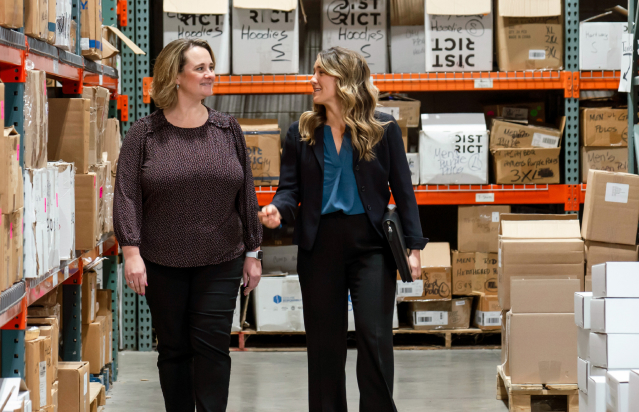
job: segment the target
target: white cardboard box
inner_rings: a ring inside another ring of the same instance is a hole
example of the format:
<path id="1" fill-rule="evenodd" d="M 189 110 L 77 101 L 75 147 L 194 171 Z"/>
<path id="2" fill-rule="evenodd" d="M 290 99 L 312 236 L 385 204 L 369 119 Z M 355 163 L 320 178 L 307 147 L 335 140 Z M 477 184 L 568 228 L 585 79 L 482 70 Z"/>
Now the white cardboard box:
<path id="1" fill-rule="evenodd" d="M 73 5 L 71 0 L 56 0 L 56 15 L 55 46 L 64 50 L 69 50 L 70 46 L 70 33 Z M 74 54 L 75 50 L 73 50 Z"/>
<path id="2" fill-rule="evenodd" d="M 579 411 L 588 411 L 588 394 L 585 393 L 581 391 L 579 391 Z"/>
<path id="3" fill-rule="evenodd" d="M 358 52 L 366 59 L 371 73 L 387 73 L 387 11 L 386 0 L 352 0 L 347 2 L 330 0 L 322 0 L 322 49 L 339 46 Z"/>
<path id="4" fill-rule="evenodd" d="M 419 185 L 420 171 L 420 162 L 419 153 L 408 153 L 406 154 L 411 176 L 411 180 L 413 185 Z"/>
<path id="5" fill-rule="evenodd" d="M 35 278 L 44 275 L 47 271 L 46 266 L 48 266 L 48 252 L 47 219 L 44 204 L 46 196 L 47 178 L 47 169 L 25 169 L 24 174 L 24 190 L 25 194 L 24 221 L 24 278 Z"/>
<path id="6" fill-rule="evenodd" d="M 607 297 L 639 298 L 639 266 L 639 262 L 609 262 L 592 266 L 592 289 L 594 298 Z"/>
<path id="7" fill-rule="evenodd" d="M 262 247 L 263 255 L 262 265 L 264 273 L 279 273 L 277 272 L 293 274 L 297 273 L 297 265 L 298 245 L 288 245 L 286 246 L 268 246 Z"/>
<path id="8" fill-rule="evenodd" d="M 589 412 L 606 412 L 606 376 L 591 376 L 589 380 L 589 388 L 590 388 L 588 396 Z"/>
<path id="9" fill-rule="evenodd" d="M 579 29 L 579 38 L 580 46 L 579 53 L 581 70 L 621 70 L 621 57 L 622 53 L 621 46 L 623 33 L 627 33 L 627 23 L 615 22 L 581 22 Z"/>
<path id="10" fill-rule="evenodd" d="M 578 327 L 585 329 L 590 329 L 590 302 L 592 298 L 592 292 L 576 292 L 574 296 L 574 304 L 575 322 Z"/>
<path id="11" fill-rule="evenodd" d="M 633 298 L 599 298 L 597 299 L 592 299 L 591 306 L 591 328 L 592 332 L 615 334 L 619 333 L 628 334 L 639 333 L 639 299 Z"/>
<path id="12" fill-rule="evenodd" d="M 53 163 L 48 163 L 47 170 L 47 200 L 46 205 L 47 225 L 48 247 L 48 270 L 59 267 L 60 261 L 60 254 L 59 250 L 60 234 L 59 227 L 60 223 L 59 206 L 58 169 Z"/>
<path id="13" fill-rule="evenodd" d="M 420 169 L 420 184 L 488 184 L 488 134 L 483 113 L 455 113 L 453 114 L 422 114 L 422 128 L 419 139 Z"/>
<path id="14" fill-rule="evenodd" d="M 606 397 L 607 401 L 606 404 L 607 412 L 629 412 L 628 404 L 629 402 L 629 377 L 630 371 L 624 370 L 626 371 L 609 371 L 606 376 L 606 380 L 608 393 Z"/>
<path id="15" fill-rule="evenodd" d="M 75 257 L 75 186 L 74 182 L 75 178 L 75 171 L 73 163 L 58 162 L 56 165 L 58 169 L 58 189 L 60 228 L 59 232 L 60 236 L 59 246 L 60 260 L 69 260 Z"/>
<path id="16" fill-rule="evenodd" d="M 164 32 L 163 36 L 164 46 L 173 41 L 179 39 L 197 39 L 206 40 L 213 50 L 216 62 L 215 73 L 222 75 L 230 74 L 231 40 L 230 13 L 222 14 L 193 14 L 163 13 L 163 28 Z"/>
<path id="17" fill-rule="evenodd" d="M 263 9 L 248 9 L 232 8 L 232 28 L 232 50 L 233 74 L 297 74 L 299 70 L 299 35 L 298 8 L 290 11 Z M 264 1 L 265 6 L 269 1 Z"/>
<path id="18" fill-rule="evenodd" d="M 425 18 L 426 42 L 426 72 L 491 71 L 493 68 L 493 16 L 492 12 L 485 15 L 467 15 L 463 7 L 458 10 L 456 15 L 447 15 L 429 14 L 429 9 L 427 1 Z"/>
<path id="19" fill-rule="evenodd" d="M 631 370 L 629 377 L 629 411 L 639 411 L 639 370 Z"/>
<path id="20" fill-rule="evenodd" d="M 583 359 L 579 358 L 577 359 L 578 373 L 578 387 L 581 392 L 588 393 L 588 382 L 590 375 L 589 376 L 590 366 L 590 362 Z"/>
<path id="21" fill-rule="evenodd" d="M 284 276 L 262 277 L 259 285 L 255 289 L 253 293 L 256 325 L 258 331 L 297 332 L 304 331 L 303 307 L 301 291 L 297 274 Z"/>
<path id="22" fill-rule="evenodd" d="M 421 73 L 425 72 L 425 30 L 423 25 L 418 26 L 391 26 L 391 71 L 394 73 Z"/>
<path id="23" fill-rule="evenodd" d="M 626 369 L 639 368 L 639 338 L 639 334 L 612 334 L 590 333 L 590 361 L 592 365 L 602 368 L 609 369 Z"/>
<path id="24" fill-rule="evenodd" d="M 239 289 L 237 298 L 236 299 L 236 304 L 235 309 L 233 314 L 232 325 L 231 331 L 233 332 L 240 331 L 241 329 L 241 323 L 240 325 L 241 319 L 241 289 Z"/>
<path id="25" fill-rule="evenodd" d="M 578 356 L 583 359 L 590 360 L 590 335 L 591 331 L 588 329 L 584 329 L 578 326 Z"/>

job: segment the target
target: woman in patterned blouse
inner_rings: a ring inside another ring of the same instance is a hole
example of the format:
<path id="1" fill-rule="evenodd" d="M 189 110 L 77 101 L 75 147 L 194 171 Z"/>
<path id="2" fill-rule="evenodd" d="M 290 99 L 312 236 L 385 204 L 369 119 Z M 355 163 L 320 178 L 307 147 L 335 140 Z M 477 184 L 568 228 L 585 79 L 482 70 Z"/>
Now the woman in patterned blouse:
<path id="1" fill-rule="evenodd" d="M 256 287 L 261 276 L 260 247 L 263 230 L 256 214 L 258 206 L 246 144 L 240 126 L 232 116 L 208 108 L 201 103 L 212 94 L 215 62 L 214 54 L 206 41 L 181 39 L 172 42 L 163 49 L 155 62 L 152 96 L 159 110 L 133 124 L 127 134 L 120 153 L 114 200 L 114 223 L 116 235 L 125 255 L 125 276 L 127 285 L 137 293 L 147 298 L 158 340 L 158 369 L 167 412 L 198 411 L 226 411 L 231 365 L 229 353 L 231 325 L 242 278 L 246 294 Z"/>

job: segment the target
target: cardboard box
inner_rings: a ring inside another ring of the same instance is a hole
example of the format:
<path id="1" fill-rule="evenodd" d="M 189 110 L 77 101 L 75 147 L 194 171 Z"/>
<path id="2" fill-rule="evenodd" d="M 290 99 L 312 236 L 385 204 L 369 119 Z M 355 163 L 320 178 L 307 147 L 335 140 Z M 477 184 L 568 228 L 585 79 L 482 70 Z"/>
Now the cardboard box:
<path id="1" fill-rule="evenodd" d="M 59 387 L 59 383 L 57 380 L 53 383 L 51 393 L 53 404 L 52 403 L 53 408 L 53 412 L 57 412 L 58 410 L 59 403 L 58 398 Z"/>
<path id="2" fill-rule="evenodd" d="M 510 376 L 510 372 L 508 352 L 508 338 L 509 334 L 508 327 L 509 323 L 508 321 L 510 312 L 502 309 L 501 318 L 501 364 L 503 368 L 504 372 L 506 376 Z"/>
<path id="3" fill-rule="evenodd" d="M 639 410 L 639 370 L 631 370 L 629 376 L 629 402 L 628 407 L 629 405 L 629 411 L 634 411 Z"/>
<path id="4" fill-rule="evenodd" d="M 299 281 L 297 275 L 289 275 L 285 276 L 277 276 L 263 277 L 258 286 L 253 293 L 255 314 L 256 327 L 258 331 L 298 332 L 304 331 L 303 312 L 303 305 Z"/>
<path id="5" fill-rule="evenodd" d="M 590 360 L 590 329 L 584 329 L 578 326 L 578 356 L 583 359 Z"/>
<path id="6" fill-rule="evenodd" d="M 82 324 L 87 325 L 93 323 L 95 320 L 97 297 L 96 299 L 97 287 L 97 272 L 90 270 L 83 273 L 82 292 Z"/>
<path id="7" fill-rule="evenodd" d="M 467 295 L 476 292 L 497 295 L 498 280 L 497 261 L 497 254 L 493 253 L 471 252 L 462 252 L 454 251 L 452 258 L 452 271 L 453 295 Z"/>
<path id="8" fill-rule="evenodd" d="M 266 0 L 259 2 L 259 8 L 250 9 L 234 7 L 232 14 L 232 46 L 233 74 L 297 74 L 299 70 L 299 33 L 298 10 L 295 6 L 292 10 L 271 10 L 271 2 Z M 325 44 L 323 48 L 329 48 Z"/>
<path id="9" fill-rule="evenodd" d="M 589 379 L 589 396 L 588 394 L 589 402 L 589 411 L 600 412 L 606 412 L 606 391 L 607 387 L 606 382 L 606 376 L 591 376 Z"/>
<path id="10" fill-rule="evenodd" d="M 422 114 L 422 127 L 419 138 L 420 168 L 420 184 L 488 184 L 488 133 L 485 127 L 483 115 L 478 113 L 454 113 L 452 114 Z"/>
<path id="11" fill-rule="evenodd" d="M 538 277 L 546 279 L 578 279 L 583 282 L 584 264 L 584 248 L 579 231 L 579 221 L 576 215 L 544 215 L 502 214 L 499 236 L 499 256 L 498 260 L 499 278 L 499 292 L 500 306 L 505 310 L 511 310 L 510 282 L 512 277 Z"/>
<path id="12" fill-rule="evenodd" d="M 111 162 L 111 167 L 112 177 L 116 176 L 121 144 L 121 136 L 118 119 L 112 119 L 107 119 L 106 124 L 104 147 L 104 150 L 107 154 L 107 161 Z"/>
<path id="13" fill-rule="evenodd" d="M 536 124 L 542 124 L 546 122 L 545 111 L 545 102 L 519 102 L 515 103 L 488 105 L 484 106 L 484 113 L 486 120 L 487 127 L 490 129 L 493 123 L 493 119 L 498 118 L 507 121 L 512 121 Z"/>
<path id="14" fill-rule="evenodd" d="M 394 73 L 421 73 L 425 72 L 425 44 L 424 9 L 424 1 L 416 0 L 390 0 L 391 44 L 390 50 L 391 70 Z"/>
<path id="15" fill-rule="evenodd" d="M 406 119 L 406 123 L 407 127 L 419 127 L 421 102 L 418 100 L 407 97 L 399 94 L 381 93 L 378 98 L 378 106 L 385 107 L 397 107 L 399 110 L 399 119 Z"/>
<path id="16" fill-rule="evenodd" d="M 47 372 L 47 369 L 52 366 L 51 349 L 51 339 L 48 337 L 40 337 L 33 340 L 25 341 L 25 380 L 30 393 L 30 397 L 32 402 L 33 410 L 37 411 L 48 405 L 52 405 L 51 391 L 52 385 L 51 374 Z"/>
<path id="17" fill-rule="evenodd" d="M 46 220 L 45 203 L 47 180 L 48 178 L 46 169 L 26 169 L 24 172 L 24 188 L 25 196 L 24 219 L 24 278 L 30 278 L 39 277 L 46 273 L 45 268 L 49 257 L 45 255 L 48 250 L 47 224 Z"/>
<path id="18" fill-rule="evenodd" d="M 498 296 L 494 295 L 487 295 L 482 293 L 475 300 L 475 316 L 473 320 L 473 326 L 483 330 L 497 330 L 501 329 L 501 308 L 498 301 Z"/>
<path id="19" fill-rule="evenodd" d="M 585 277 L 584 286 L 584 291 L 588 292 L 592 292 L 592 276 L 587 276 Z"/>
<path id="20" fill-rule="evenodd" d="M 635 262 L 639 261 L 638 247 L 635 245 L 626 245 L 605 243 L 589 241 L 585 241 L 586 274 L 586 278 L 590 277 L 592 273 L 592 266 L 595 265 L 607 262 Z"/>
<path id="21" fill-rule="evenodd" d="M 90 100 L 89 119 L 89 165 L 94 165 L 102 162 L 102 154 L 104 146 L 104 136 L 105 134 L 109 100 L 110 93 L 108 89 L 99 86 L 95 87 L 83 87 L 82 98 Z"/>
<path id="22" fill-rule="evenodd" d="M 20 209 L 24 206 L 24 194 L 21 170 L 19 162 L 19 152 L 20 136 L 13 126 L 5 128 L 0 145 L 0 207 L 1 213 L 9 214 Z"/>
<path id="23" fill-rule="evenodd" d="M 426 30 L 426 72 L 493 71 L 493 15 L 489 2 L 480 15 L 474 12 L 477 8 L 476 2 L 458 2 L 454 3 L 444 0 L 431 0 L 426 2 L 425 26 Z M 447 9 L 441 10 L 447 5 L 451 6 Z"/>
<path id="24" fill-rule="evenodd" d="M 465 252 L 452 251 L 452 291 L 453 295 L 469 295 L 472 291 L 472 280 L 476 262 L 474 252 Z"/>
<path id="25" fill-rule="evenodd" d="M 47 166 L 47 173 L 48 177 L 47 186 L 47 212 L 48 259 L 48 270 L 59 267 L 60 265 L 60 254 L 59 250 L 60 238 L 60 232 L 59 227 L 60 223 L 59 204 L 59 193 L 57 177 L 58 173 L 57 167 L 52 163 Z"/>
<path id="26" fill-rule="evenodd" d="M 24 96 L 24 168 L 40 169 L 46 167 L 47 159 L 48 124 L 49 118 L 54 118 L 57 113 L 51 113 L 49 104 L 49 117 L 47 113 L 46 76 L 45 71 L 33 70 L 27 70 L 27 75 Z"/>
<path id="27" fill-rule="evenodd" d="M 24 25 L 24 33 L 28 36 L 33 37 L 39 40 L 47 41 L 48 35 L 48 0 L 24 0 L 24 16 L 25 20 Z"/>
<path id="28" fill-rule="evenodd" d="M 562 166 L 559 159 L 561 148 L 536 148 L 534 149 L 495 149 L 491 151 L 493 158 L 495 178 L 495 183 L 500 184 L 551 184 L 560 183 L 560 171 Z"/>
<path id="29" fill-rule="evenodd" d="M 504 213 L 510 213 L 511 209 L 510 206 L 497 205 L 483 206 L 459 206 L 458 207 L 458 250 L 464 252 L 498 252 L 498 238 L 500 215 Z"/>
<path id="30" fill-rule="evenodd" d="M 11 222 L 10 227 L 10 237 L 12 241 L 11 258 L 11 269 L 8 277 L 9 285 L 11 285 L 22 280 L 24 276 L 24 268 L 23 264 L 24 258 L 23 248 L 24 240 L 24 229 L 23 225 L 24 219 L 24 209 L 20 209 L 10 215 Z"/>
<path id="31" fill-rule="evenodd" d="M 562 9 L 562 4 L 560 0 L 552 0 L 545 2 L 541 0 L 531 0 L 518 2 L 514 0 L 496 0 L 496 45 L 499 70 L 504 71 L 535 70 L 546 69 L 563 70 L 564 33 Z"/>
<path id="32" fill-rule="evenodd" d="M 55 45 L 56 39 L 56 24 L 57 20 L 56 9 L 56 4 L 57 0 L 47 0 L 48 4 L 47 3 L 48 9 L 48 17 L 47 26 L 48 32 L 46 41 L 50 44 Z"/>
<path id="33" fill-rule="evenodd" d="M 60 219 L 59 230 L 59 234 L 60 238 L 59 245 L 60 260 L 71 260 L 75 255 L 75 171 L 73 163 L 59 162 L 54 164 L 57 169 L 58 195 L 59 219 Z"/>
<path id="34" fill-rule="evenodd" d="M 585 329 L 591 329 L 591 322 L 590 305 L 592 298 L 592 292 L 576 292 L 574 295 L 574 302 L 575 324 L 579 327 Z"/>
<path id="35" fill-rule="evenodd" d="M 280 130 L 276 119 L 237 119 L 244 133 L 247 147 L 251 161 L 253 176 L 255 186 L 274 186 L 279 184 L 281 148 L 281 143 Z"/>
<path id="36" fill-rule="evenodd" d="M 411 181 L 413 185 L 419 185 L 420 172 L 419 153 L 408 153 L 406 154 L 411 176 Z"/>
<path id="37" fill-rule="evenodd" d="M 424 292 L 424 282 L 422 279 L 414 280 L 413 282 L 405 283 L 400 279 L 399 280 L 400 276 L 398 272 L 397 288 L 396 289 L 398 298 L 417 297 L 422 297 Z"/>
<path id="38" fill-rule="evenodd" d="M 592 332 L 613 334 L 619 333 L 624 334 L 631 334 L 629 333 L 639 334 L 639 319 L 635 316 L 639 311 L 639 298 L 632 299 L 632 298 L 619 299 L 615 298 L 597 298 L 591 300 L 591 328 Z"/>
<path id="39" fill-rule="evenodd" d="M 588 393 L 588 387 L 589 371 L 590 367 L 589 365 L 589 361 L 579 358 L 577 359 L 578 381 L 578 387 L 580 391 L 586 394 Z"/>
<path id="40" fill-rule="evenodd" d="M 622 49 L 621 44 L 623 35 L 628 32 L 627 27 L 627 22 L 595 22 L 585 21 L 579 23 L 579 43 L 580 47 L 579 60 L 579 66 L 581 70 L 621 70 L 621 63 Z"/>
<path id="41" fill-rule="evenodd" d="M 559 148 L 565 125 L 565 117 L 561 117 L 557 128 L 553 127 L 537 125 L 526 125 L 500 120 L 494 120 L 491 128 L 490 141 L 490 149 L 506 148 L 511 149 L 540 148 Z"/>
<path id="42" fill-rule="evenodd" d="M 582 288 L 582 279 L 553 279 L 521 277 L 511 277 L 511 309 L 514 314 L 525 313 L 574 313 L 574 296 L 576 292 L 580 292 Z"/>
<path id="43" fill-rule="evenodd" d="M 297 265 L 298 245 L 290 245 L 288 246 L 266 246 L 261 248 L 263 252 L 262 268 L 264 273 L 287 273 L 292 274 L 297 273 Z"/>
<path id="44" fill-rule="evenodd" d="M 55 46 L 61 49 L 75 52 L 75 49 L 71 50 L 71 36 L 72 6 L 72 0 L 56 0 L 55 2 L 56 13 L 55 36 Z"/>
<path id="45" fill-rule="evenodd" d="M 163 13 L 163 42 L 164 46 L 173 41 L 178 39 L 196 37 L 207 41 L 213 50 L 216 62 L 215 67 L 215 71 L 216 75 L 230 75 L 231 42 L 230 12 L 224 14 L 195 14 Z M 258 41 L 256 37 L 253 42 Z M 273 40 L 277 40 L 278 36 Z"/>
<path id="46" fill-rule="evenodd" d="M 452 268 L 450 256 L 450 247 L 448 243 L 429 242 L 424 249 L 420 252 L 422 268 L 421 275 L 423 281 L 424 289 L 423 298 L 434 300 L 450 300 L 452 288 Z"/>
<path id="47" fill-rule="evenodd" d="M 100 374 L 105 364 L 106 341 L 105 336 L 106 324 L 106 318 L 103 316 L 98 316 L 95 321 L 88 324 L 83 324 L 82 329 L 82 360 L 89 363 L 89 370 L 91 374 Z"/>
<path id="48" fill-rule="evenodd" d="M 508 352 L 511 381 L 516 384 L 577 384 L 577 328 L 574 324 L 573 314 L 557 314 L 553 313 L 539 314 L 509 314 Z"/>
<path id="49" fill-rule="evenodd" d="M 60 329 L 59 325 L 58 318 L 54 317 L 27 317 L 27 326 L 38 326 L 40 330 L 40 336 L 46 336 L 51 339 L 52 367 L 50 368 L 52 371 L 52 381 L 56 381 L 58 377 L 59 349 L 59 333 Z M 57 293 L 49 294 L 57 298 Z"/>
<path id="50" fill-rule="evenodd" d="M 8 28 L 18 29 L 23 27 L 24 20 L 23 13 L 23 0 L 4 0 L 0 5 L 0 26 Z"/>
<path id="51" fill-rule="evenodd" d="M 97 177 L 95 173 L 90 173 L 86 174 L 75 174 L 75 203 L 76 207 L 75 214 L 75 233 L 76 249 L 81 250 L 88 250 L 93 248 L 97 244 L 96 240 L 99 236 L 100 229 L 97 225 L 98 207 L 99 194 L 97 184 Z"/>
<path id="52" fill-rule="evenodd" d="M 628 169 L 628 147 L 581 147 L 582 182 L 588 183 L 588 175 L 590 170 L 600 170 L 621 173 L 627 173 Z"/>
<path id="53" fill-rule="evenodd" d="M 626 370 L 624 371 L 608 371 L 606 378 L 606 382 L 608 389 L 606 400 L 607 411 L 614 412 L 629 412 L 629 379 L 630 371 Z"/>
<path id="54" fill-rule="evenodd" d="M 107 200 L 105 195 L 107 191 L 106 189 L 110 184 L 111 173 L 110 170 L 110 164 L 106 163 L 101 163 L 99 164 L 90 166 L 89 171 L 96 174 L 97 180 L 98 199 L 96 219 L 95 224 L 97 228 L 97 233 L 96 242 L 100 240 L 102 234 L 105 233 L 104 229 L 105 229 L 107 206 L 106 202 Z"/>
<path id="55" fill-rule="evenodd" d="M 50 161 L 63 161 L 75 164 L 75 168 L 78 173 L 88 173 L 90 163 L 89 159 L 90 141 L 90 120 L 91 116 L 90 99 L 62 99 L 49 99 L 49 108 L 50 118 L 48 148 Z"/>
<path id="56" fill-rule="evenodd" d="M 90 412 L 89 375 L 89 364 L 86 362 L 59 362 L 59 392 L 58 396 L 59 402 L 58 412 Z"/>
<path id="57" fill-rule="evenodd" d="M 589 170 L 588 182 L 584 207 L 582 229 L 582 235 L 585 240 L 622 244 L 635 245 L 637 236 L 636 226 L 639 222 L 639 176 L 631 174 Z"/>
<path id="58" fill-rule="evenodd" d="M 379 0 L 375 2 L 364 0 L 355 0 L 348 3 L 335 4 L 333 0 L 322 0 L 322 49 L 339 46 L 358 52 L 365 58 L 372 73 L 387 73 L 387 27 L 386 0 Z"/>
<path id="59" fill-rule="evenodd" d="M 108 364 L 112 362 L 113 340 L 113 330 L 112 291 L 109 289 L 98 289 L 97 292 L 98 316 L 105 316 L 105 333 L 104 337 L 105 341 L 105 350 L 104 365 Z"/>
<path id="60" fill-rule="evenodd" d="M 639 268 L 639 263 L 631 262 L 610 262 L 593 266 L 592 271 L 592 285 L 594 298 L 604 297 L 625 298 L 639 298 L 639 278 L 637 275 Z"/>
<path id="61" fill-rule="evenodd" d="M 4 291 L 9 288 L 12 284 L 9 279 L 10 275 L 9 273 L 12 265 L 11 258 L 12 241 L 10 231 L 10 223 L 11 225 L 10 215 L 4 215 L 0 214 L 0 286 L 0 290 Z"/>
<path id="62" fill-rule="evenodd" d="M 102 4 L 101 0 L 86 0 L 81 6 L 81 36 L 80 43 L 83 56 L 91 60 L 100 60 L 102 57 Z"/>
<path id="63" fill-rule="evenodd" d="M 639 334 L 612 334 L 590 333 L 590 361 L 595 366 L 607 369 L 630 369 L 639 367 L 639 353 L 636 349 L 639 345 Z"/>
<path id="64" fill-rule="evenodd" d="M 609 108 L 581 108 L 580 113 L 581 145 L 588 147 L 605 147 L 610 146 L 627 147 L 628 133 L 627 134 L 628 120 L 627 116 L 628 112 L 627 108 L 618 109 Z"/>
<path id="65" fill-rule="evenodd" d="M 472 297 L 466 297 L 462 298 L 457 298 L 447 301 L 414 301 L 408 302 L 408 309 L 407 313 L 410 325 L 413 329 L 422 330 L 459 329 L 466 329 L 470 326 L 470 322 L 472 307 Z"/>

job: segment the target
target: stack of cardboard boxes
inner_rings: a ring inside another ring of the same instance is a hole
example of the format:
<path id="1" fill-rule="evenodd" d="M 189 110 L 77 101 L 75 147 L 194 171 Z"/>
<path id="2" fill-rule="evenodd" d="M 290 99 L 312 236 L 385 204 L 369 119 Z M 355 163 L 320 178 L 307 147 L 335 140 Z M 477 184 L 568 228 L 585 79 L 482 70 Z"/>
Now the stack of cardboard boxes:
<path id="1" fill-rule="evenodd" d="M 281 143 L 280 130 L 277 119 L 237 119 L 241 127 L 245 137 L 255 186 L 275 186 L 279 184 L 280 170 Z"/>
<path id="2" fill-rule="evenodd" d="M 48 327 L 42 327 L 42 332 L 49 334 L 49 336 L 45 336 L 41 335 L 41 328 L 35 327 L 30 327 L 25 334 L 25 379 L 26 385 L 30 393 L 30 398 L 33 411 L 53 412 L 56 408 L 54 401 L 54 395 L 58 395 L 54 388 L 53 382 L 56 378 L 57 368 L 54 364 L 52 341 L 52 334 L 58 331 Z"/>
<path id="3" fill-rule="evenodd" d="M 112 301 L 111 290 L 106 290 L 98 289 L 97 285 L 98 281 L 98 276 L 95 271 L 91 270 L 83 273 L 82 297 L 82 360 L 89 363 L 89 370 L 91 374 L 100 374 L 103 368 L 112 361 L 112 314 L 111 309 Z"/>
<path id="4" fill-rule="evenodd" d="M 578 216 L 574 215 L 536 215 L 506 214 L 501 216 L 498 259 L 500 305 L 505 312 L 502 316 L 502 371 L 511 377 L 512 384 L 564 384 L 577 382 L 577 329 L 574 323 L 573 305 L 574 293 L 583 290 L 584 264 L 584 248 L 580 233 Z"/>
<path id="5" fill-rule="evenodd" d="M 589 170 L 601 170 L 624 173 L 628 171 L 628 150 L 627 145 L 628 112 L 627 108 L 608 108 L 582 108 L 580 112 L 581 154 L 582 182 L 587 184 Z"/>

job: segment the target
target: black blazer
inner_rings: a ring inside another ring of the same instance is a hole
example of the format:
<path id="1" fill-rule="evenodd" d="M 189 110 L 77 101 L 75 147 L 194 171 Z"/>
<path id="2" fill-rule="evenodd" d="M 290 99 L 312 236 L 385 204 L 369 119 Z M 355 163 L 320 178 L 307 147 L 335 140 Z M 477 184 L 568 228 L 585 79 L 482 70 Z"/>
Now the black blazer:
<path id="1" fill-rule="evenodd" d="M 353 166 L 360 197 L 367 215 L 380 236 L 384 237 L 382 230 L 382 219 L 390 199 L 389 183 L 401 219 L 407 248 L 422 250 L 428 241 L 423 237 L 416 200 L 404 147 L 400 128 L 392 116 L 379 112 L 375 112 L 375 117 L 382 122 L 391 121 L 385 128 L 383 138 L 374 148 L 376 157 L 372 161 L 360 160 L 357 149 L 353 148 Z M 277 208 L 285 222 L 290 223 L 295 222 L 294 243 L 307 251 L 312 249 L 318 229 L 321 214 L 324 174 L 324 144 L 323 125 L 315 130 L 315 144 L 311 146 L 306 142 L 302 142 L 299 130 L 299 122 L 295 121 L 290 127 L 283 146 L 279 186 L 272 202 Z M 298 204 L 300 209 L 296 220 Z"/>

